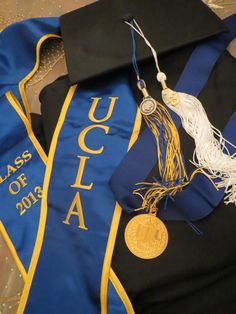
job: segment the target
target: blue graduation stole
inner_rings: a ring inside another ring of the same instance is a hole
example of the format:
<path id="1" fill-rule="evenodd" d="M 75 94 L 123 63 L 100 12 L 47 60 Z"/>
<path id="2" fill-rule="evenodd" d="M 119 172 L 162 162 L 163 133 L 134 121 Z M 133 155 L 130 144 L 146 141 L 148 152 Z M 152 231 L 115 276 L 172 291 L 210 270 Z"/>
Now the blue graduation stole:
<path id="1" fill-rule="evenodd" d="M 40 49 L 45 40 L 51 37 L 60 37 L 60 31 L 59 18 L 34 18 L 12 24 L 3 30 L 0 35 L 0 96 L 10 90 L 12 91 L 20 103 L 29 121 L 31 120 L 30 114 L 30 110 L 25 91 L 25 84 L 36 72 L 39 66 Z"/>
<path id="2" fill-rule="evenodd" d="M 141 121 L 141 117 L 125 77 L 118 77 L 109 81 L 104 81 L 91 89 L 72 86 L 65 100 L 53 138 L 48 159 L 43 190 L 42 213 L 36 247 L 30 268 L 30 279 L 26 284 L 19 310 L 21 314 L 25 308 L 24 313 L 94 313 L 133 313 L 132 306 L 121 284 L 115 274 L 111 269 L 111 262 L 121 211 L 108 184 L 112 174 L 128 150 L 132 146 L 138 135 Z"/>
<path id="3" fill-rule="evenodd" d="M 136 208 L 140 208 L 140 198 L 132 194 L 136 183 L 144 181 L 157 161 L 156 151 L 156 147 L 152 137 L 153 136 L 149 129 L 144 130 L 135 144 L 116 169 L 111 179 L 111 187 L 117 199 L 123 210 L 130 213 Z M 203 175 L 198 172 L 192 180 L 190 185 L 181 192 L 176 194 L 173 198 L 168 200 L 168 209 L 165 211 L 166 205 L 164 201 L 160 202 L 160 210 L 157 215 L 164 220 L 173 220 L 196 221 L 209 215 L 222 199 L 224 194 L 224 190 L 217 191 L 209 180 Z M 190 57 L 176 85 L 175 90 L 191 94 L 197 96 L 201 91 L 207 81 L 213 67 L 232 39 L 236 37 L 236 14 L 224 20 L 226 24 L 229 28 L 229 32 L 220 35 L 206 43 L 197 46 Z M 225 128 L 223 132 L 223 136 L 232 143 L 236 145 L 236 137 L 234 136 L 236 129 L 236 112 L 234 112 Z M 170 113 L 178 129 L 181 124 L 179 117 L 173 112 Z M 232 152 L 232 146 L 227 148 Z M 145 150 L 149 154 L 142 154 Z"/>
<path id="4" fill-rule="evenodd" d="M 25 84 L 34 74 L 38 70 L 40 49 L 45 40 L 51 37 L 59 37 L 59 18 L 40 18 L 38 19 L 31 19 L 10 25 L 1 33 L 0 40 L 0 95 L 4 100 L 4 93 L 10 89 L 14 96 L 9 95 L 10 102 L 22 119 L 31 135 L 33 136 L 29 125 L 30 117 L 29 105 L 27 101 L 25 90 Z M 27 183 L 28 187 L 24 187 L 24 191 L 28 191 L 27 195 L 22 197 L 22 201 L 17 203 L 18 210 L 22 212 L 22 217 L 30 207 L 30 201 L 37 208 L 29 221 L 27 216 L 24 226 L 20 229 L 20 225 L 14 229 L 14 225 L 11 214 L 7 213 L 4 218 L 4 222 L 0 226 L 2 232 L 6 233 L 10 230 L 6 236 L 12 241 L 12 247 L 16 252 L 15 256 L 22 275 L 26 281 L 24 293 L 17 313 L 22 313 L 26 300 L 26 296 L 29 290 L 29 284 L 32 280 L 32 270 L 37 261 L 37 255 L 40 250 L 40 240 L 34 245 L 39 221 L 42 180 L 43 180 L 44 170 L 40 161 L 31 163 L 32 169 L 27 167 L 30 173 L 34 172 L 37 167 L 38 180 L 32 180 L 31 185 Z M 107 257 L 106 267 L 104 267 L 103 286 L 105 293 L 101 293 L 104 311 L 108 308 L 108 311 L 114 313 L 124 313 L 128 311 L 132 313 L 132 306 L 122 286 L 114 272 L 108 266 L 111 259 L 111 251 Z M 35 159 L 35 152 L 31 154 L 27 150 L 22 153 L 22 156 L 16 156 L 16 162 L 19 167 L 30 155 L 33 162 Z M 40 226 L 45 225 L 45 201 L 42 205 L 40 219 Z M 118 205 L 115 208 L 114 228 L 116 228 L 121 210 Z M 16 189 L 19 183 L 26 185 L 27 177 L 23 176 L 18 179 L 22 181 L 11 185 Z M 28 269 L 33 249 L 34 249 L 29 275 L 26 272 Z M 28 190 L 35 181 L 35 186 L 33 192 Z M 36 147 L 41 151 L 40 146 L 34 137 L 34 143 L 37 143 Z M 113 236 L 110 236 L 112 240 L 109 249 L 114 245 Z M 109 294 L 109 304 L 106 303 L 106 294 Z M 133 134 L 130 146 L 136 137 Z M 41 238 L 41 227 L 37 236 Z M 13 130 L 15 129 L 12 123 L 9 127 Z M 106 224 L 109 230 L 110 221 Z M 42 153 L 46 162 L 46 157 L 42 151 Z M 106 127 L 100 129 L 106 131 Z M 98 308 L 101 305 L 95 304 Z M 28 237 L 23 239 L 23 235 Z M 109 213 L 112 217 L 113 212 Z M 7 229 L 4 227 L 7 223 Z M 37 195 L 32 194 L 34 191 Z M 4 118 L 8 117 L 4 114 Z M 12 150 L 12 154 L 16 151 Z M 77 203 L 77 195 L 75 200 Z"/>
<path id="5" fill-rule="evenodd" d="M 41 211 L 42 186 L 43 184 L 46 160 L 47 158 L 40 145 L 35 137 L 31 128 L 29 106 L 26 98 L 25 87 L 26 82 L 32 77 L 39 67 L 39 59 L 40 49 L 44 41 L 50 37 L 59 37 L 59 18 L 53 18 L 47 19 L 41 18 L 39 19 L 32 19 L 12 24 L 1 32 L 0 37 L 0 122 L 1 129 L 0 140 L 0 195 L 1 199 L 0 222 L 0 230 L 2 238 L 7 246 L 15 265 L 24 281 L 28 280 L 28 271 L 35 245 Z"/>
<path id="6" fill-rule="evenodd" d="M 0 232 L 5 240 L 22 277 L 26 280 L 29 266 L 34 248 L 39 222 L 42 193 L 42 189 L 46 160 L 46 156 L 40 145 L 34 135 L 29 122 L 22 110 L 20 105 L 11 93 L 7 92 L 6 94 L 0 97 L 0 126 L 1 130 L 0 137 L 0 197 L 1 201 L 0 220 Z"/>

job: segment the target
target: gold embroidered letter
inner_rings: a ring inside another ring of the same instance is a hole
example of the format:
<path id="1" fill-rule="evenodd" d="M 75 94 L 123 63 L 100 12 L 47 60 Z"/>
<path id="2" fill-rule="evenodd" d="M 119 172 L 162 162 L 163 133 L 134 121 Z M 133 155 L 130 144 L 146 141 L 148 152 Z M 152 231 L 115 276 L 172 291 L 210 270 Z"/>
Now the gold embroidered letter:
<path id="1" fill-rule="evenodd" d="M 109 97 L 110 101 L 110 103 L 108 111 L 104 118 L 98 119 L 95 118 L 94 114 L 99 101 L 102 98 L 96 97 L 92 97 L 91 99 L 93 100 L 92 105 L 89 112 L 89 119 L 93 122 L 97 123 L 101 123 L 108 120 L 111 117 L 114 107 L 116 100 L 120 97 Z"/>
<path id="2" fill-rule="evenodd" d="M 27 185 L 27 183 L 25 182 L 27 179 L 24 173 L 21 174 L 21 175 L 16 178 L 18 179 L 14 181 L 9 184 L 9 190 L 10 194 L 15 195 L 19 193 L 22 187 L 28 186 Z"/>
<path id="3" fill-rule="evenodd" d="M 91 183 L 88 185 L 84 185 L 81 183 L 84 170 L 85 166 L 86 160 L 90 158 L 91 157 L 81 156 L 77 156 L 80 160 L 77 176 L 75 182 L 71 187 L 84 189 L 86 190 L 90 190 L 92 189 L 93 183 Z"/>
<path id="4" fill-rule="evenodd" d="M 83 130 L 79 135 L 78 139 L 78 143 L 80 147 L 84 152 L 92 154 L 100 154 L 103 152 L 104 148 L 104 146 L 101 146 L 99 149 L 95 150 L 92 149 L 88 147 L 85 143 L 85 137 L 90 130 L 94 129 L 99 128 L 104 130 L 105 134 L 108 134 L 109 130 L 109 128 L 108 126 L 100 125 L 91 125 L 83 129 Z"/>
<path id="5" fill-rule="evenodd" d="M 74 215 L 78 217 L 79 223 L 78 228 L 85 229 L 83 230 L 88 230 L 88 228 L 86 227 L 84 222 L 83 211 L 81 203 L 80 196 L 79 192 L 76 192 L 75 196 L 70 207 L 65 220 L 64 219 L 63 223 L 66 224 L 70 225 L 70 219 L 72 215 Z M 76 207 L 76 211 L 74 211 L 75 205 Z"/>

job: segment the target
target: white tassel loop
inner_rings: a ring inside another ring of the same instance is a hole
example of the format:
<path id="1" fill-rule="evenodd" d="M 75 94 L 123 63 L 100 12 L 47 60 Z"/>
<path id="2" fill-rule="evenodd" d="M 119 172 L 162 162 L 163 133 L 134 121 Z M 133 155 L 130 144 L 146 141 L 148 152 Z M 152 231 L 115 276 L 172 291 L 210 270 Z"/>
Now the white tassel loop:
<path id="1" fill-rule="evenodd" d="M 236 150 L 236 147 L 225 139 L 220 131 L 213 126 L 209 121 L 206 113 L 200 101 L 195 97 L 191 95 L 172 91 L 169 88 L 162 91 L 162 98 L 166 105 L 178 115 L 181 119 L 183 127 L 188 134 L 195 140 L 195 149 L 192 162 L 195 166 L 206 169 L 209 173 L 210 178 L 215 180 L 215 183 L 218 188 L 225 188 L 225 204 L 234 203 L 236 206 L 236 155 L 230 155 L 229 151 L 226 146 L 226 143 Z"/>
<path id="2" fill-rule="evenodd" d="M 167 77 L 165 73 L 161 71 L 159 64 L 156 50 L 154 48 L 144 34 L 142 30 L 135 19 L 133 19 L 134 25 L 126 21 L 124 22 L 128 25 L 135 30 L 135 32 L 141 36 L 145 42 L 147 46 L 151 49 L 155 63 L 157 71 L 157 77 L 156 75 L 157 81 L 159 81 L 161 84 L 163 89 L 166 89 L 167 87 L 166 83 Z"/>

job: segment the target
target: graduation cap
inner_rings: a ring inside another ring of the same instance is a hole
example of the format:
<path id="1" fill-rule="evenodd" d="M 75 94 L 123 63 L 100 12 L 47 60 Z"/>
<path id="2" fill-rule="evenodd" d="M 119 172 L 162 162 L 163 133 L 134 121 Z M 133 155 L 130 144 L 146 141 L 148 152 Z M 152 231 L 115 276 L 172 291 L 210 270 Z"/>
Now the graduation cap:
<path id="1" fill-rule="evenodd" d="M 104 74 L 131 64 L 131 45 L 130 28 L 122 21 L 129 20 L 133 17 L 138 21 L 147 36 L 159 54 L 163 54 L 228 30 L 224 24 L 208 7 L 199 0 L 190 0 L 186 1 L 180 0 L 119 0 L 113 1 L 107 0 L 103 0 L 66 14 L 61 17 L 61 30 L 65 46 L 66 60 L 71 83 L 75 83 Z M 150 51 L 139 37 L 137 38 L 138 50 L 138 62 L 142 61 L 152 57 Z"/>

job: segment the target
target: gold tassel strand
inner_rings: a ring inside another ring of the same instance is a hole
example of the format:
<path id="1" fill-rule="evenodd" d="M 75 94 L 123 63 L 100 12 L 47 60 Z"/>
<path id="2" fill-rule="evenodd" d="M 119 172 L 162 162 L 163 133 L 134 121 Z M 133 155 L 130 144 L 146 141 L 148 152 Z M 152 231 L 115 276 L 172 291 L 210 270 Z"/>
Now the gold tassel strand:
<path id="1" fill-rule="evenodd" d="M 169 113 L 165 107 L 150 96 L 147 91 L 144 81 L 142 81 L 142 87 L 139 82 L 138 85 L 144 96 L 143 100 L 140 105 L 140 109 L 146 123 L 154 135 L 157 147 L 157 165 L 160 176 L 163 183 L 157 182 L 150 183 L 148 182 L 137 183 L 142 186 L 135 190 L 134 193 L 141 196 L 143 200 L 142 205 L 138 210 L 144 209 L 149 213 L 154 213 L 157 209 L 157 205 L 162 198 L 168 195 L 173 196 L 183 188 L 188 182 L 188 178 L 182 158 L 180 147 L 180 141 L 178 131 Z M 151 106 L 155 101 L 155 105 Z M 162 130 L 162 134 L 160 134 L 160 130 Z"/>

